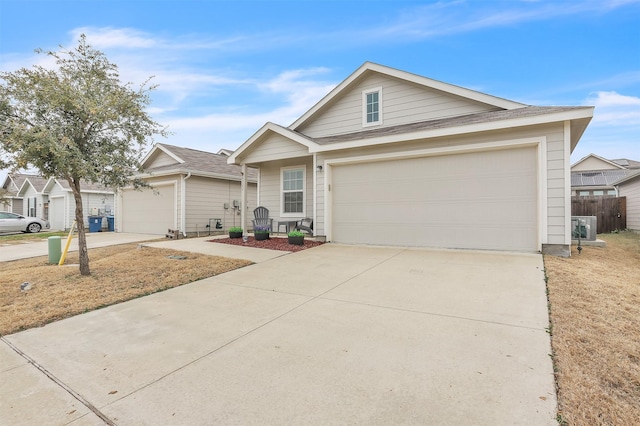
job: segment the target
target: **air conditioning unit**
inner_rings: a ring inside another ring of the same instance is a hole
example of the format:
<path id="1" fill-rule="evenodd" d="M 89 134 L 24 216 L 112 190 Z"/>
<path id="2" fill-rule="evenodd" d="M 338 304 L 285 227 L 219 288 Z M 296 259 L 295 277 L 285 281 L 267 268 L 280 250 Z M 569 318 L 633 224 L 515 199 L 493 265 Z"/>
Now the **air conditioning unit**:
<path id="1" fill-rule="evenodd" d="M 597 216 L 571 216 L 571 225 L 572 239 L 577 240 L 578 238 L 591 241 L 596 241 L 597 221 Z"/>

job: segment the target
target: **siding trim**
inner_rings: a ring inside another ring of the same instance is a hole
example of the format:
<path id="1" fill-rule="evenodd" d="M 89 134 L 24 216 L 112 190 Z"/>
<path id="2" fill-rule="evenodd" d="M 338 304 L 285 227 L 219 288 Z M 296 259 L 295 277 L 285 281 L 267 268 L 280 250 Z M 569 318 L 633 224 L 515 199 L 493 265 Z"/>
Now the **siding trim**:
<path id="1" fill-rule="evenodd" d="M 381 154 L 375 154 L 325 160 L 325 179 L 324 183 L 325 189 L 324 212 L 325 220 L 324 227 L 327 241 L 332 241 L 332 199 L 331 195 L 332 169 L 333 165 L 342 165 L 390 160 L 397 160 L 421 157 L 429 157 L 477 152 L 485 151 L 531 147 L 536 147 L 538 163 L 536 166 L 538 170 L 538 217 L 537 224 L 539 230 L 538 234 L 537 249 L 541 252 L 543 242 L 547 241 L 547 207 L 548 203 L 547 194 L 546 152 L 547 148 L 547 136 L 542 136 L 475 144 L 469 144 L 452 147 L 445 147 Z"/>
<path id="2" fill-rule="evenodd" d="M 564 176 L 565 182 L 564 187 L 565 191 L 564 198 L 565 205 L 564 214 L 564 244 L 569 245 L 569 256 L 571 256 L 571 252 L 570 248 L 571 242 L 571 190 L 572 192 L 571 183 L 571 166 L 570 162 L 571 146 L 571 122 L 567 120 L 564 123 Z"/>

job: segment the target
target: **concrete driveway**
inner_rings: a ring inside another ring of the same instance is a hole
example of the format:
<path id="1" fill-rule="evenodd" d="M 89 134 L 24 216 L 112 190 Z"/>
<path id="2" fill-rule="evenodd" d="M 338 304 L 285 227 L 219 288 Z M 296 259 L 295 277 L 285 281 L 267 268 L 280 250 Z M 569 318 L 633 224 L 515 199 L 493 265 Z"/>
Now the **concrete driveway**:
<path id="1" fill-rule="evenodd" d="M 274 258 L 229 273 L 6 337 L 0 343 L 0 424 L 147 425 L 274 424 L 355 424 L 378 425 L 407 424 L 488 424 L 555 425 L 556 402 L 551 361 L 543 266 L 540 255 L 328 245 Z"/>

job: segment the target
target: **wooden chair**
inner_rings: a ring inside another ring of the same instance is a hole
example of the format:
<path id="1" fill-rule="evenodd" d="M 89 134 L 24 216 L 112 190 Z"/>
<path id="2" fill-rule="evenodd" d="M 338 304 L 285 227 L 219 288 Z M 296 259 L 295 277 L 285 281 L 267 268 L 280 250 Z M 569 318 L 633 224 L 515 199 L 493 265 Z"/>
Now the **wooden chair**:
<path id="1" fill-rule="evenodd" d="M 254 229 L 259 226 L 260 227 L 268 227 L 269 231 L 273 232 L 272 224 L 274 219 L 269 218 L 269 210 L 262 206 L 258 206 L 254 211 L 254 219 L 252 220 L 253 228 Z"/>
<path id="2" fill-rule="evenodd" d="M 313 220 L 310 218 L 304 218 L 302 219 L 297 221 L 296 224 L 295 229 L 298 230 L 307 232 L 309 235 L 313 236 Z"/>

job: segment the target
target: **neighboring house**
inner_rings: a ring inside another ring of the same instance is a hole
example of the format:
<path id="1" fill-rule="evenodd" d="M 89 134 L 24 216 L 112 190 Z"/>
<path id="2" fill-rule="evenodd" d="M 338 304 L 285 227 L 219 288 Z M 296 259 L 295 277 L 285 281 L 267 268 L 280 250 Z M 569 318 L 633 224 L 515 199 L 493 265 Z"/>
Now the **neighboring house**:
<path id="1" fill-rule="evenodd" d="M 18 191 L 17 196 L 23 199 L 23 206 L 21 214 L 26 216 L 37 217 L 48 220 L 48 195 L 43 191 L 48 180 L 44 178 L 36 175 L 24 175 L 24 180 Z"/>
<path id="2" fill-rule="evenodd" d="M 69 230 L 76 218 L 75 213 L 76 202 L 72 190 L 67 180 L 52 178 L 47 181 L 43 191 L 48 195 L 49 209 L 49 220 L 51 229 L 58 230 Z M 85 226 L 88 230 L 88 216 L 93 215 L 105 216 L 113 213 L 115 194 L 113 190 L 105 188 L 99 185 L 86 182 L 81 182 L 81 191 Z M 107 227 L 107 222 L 103 220 L 103 227 Z"/>
<path id="3" fill-rule="evenodd" d="M 336 243 L 550 252 L 569 256 L 571 240 L 570 155 L 592 118 L 593 107 L 559 106 L 529 106 L 380 65 L 366 62 L 288 128 L 268 122 L 229 157 L 229 163 L 259 169 L 258 204 L 268 208 L 275 222 L 313 217 L 315 233 Z"/>
<path id="4" fill-rule="evenodd" d="M 9 188 L 19 187 L 12 197 L 12 212 L 28 216 L 40 217 L 49 221 L 51 230 L 68 230 L 75 219 L 75 201 L 70 186 L 66 180 L 53 178 L 48 179 L 35 175 L 14 173 L 9 175 L 5 181 L 5 185 Z M 112 209 L 114 202 L 114 191 L 102 187 L 97 185 L 84 182 L 80 185 L 83 199 L 83 211 L 85 215 L 85 226 L 88 226 L 88 216 L 95 213 L 105 214 Z"/>
<path id="5" fill-rule="evenodd" d="M 4 203 L 0 207 L 1 210 L 7 211 L 23 215 L 23 198 L 18 196 L 18 192 L 25 180 L 27 175 L 15 173 L 14 174 L 8 173 L 4 181 L 2 187 L 7 194 L 3 197 Z"/>
<path id="6" fill-rule="evenodd" d="M 154 146 L 141 162 L 145 174 L 138 175 L 153 188 L 151 189 L 136 190 L 132 188 L 126 188 L 120 191 L 116 203 L 116 231 L 157 234 L 165 235 L 169 229 L 178 230 L 184 235 L 205 235 L 216 230 L 216 222 L 220 223 L 218 231 L 227 230 L 231 227 L 240 225 L 241 167 L 227 164 L 228 155 L 224 153 L 217 154 L 159 143 Z M 253 170 L 247 177 L 247 192 L 249 201 L 245 206 L 252 211 L 256 206 L 256 176 Z"/>
<path id="7" fill-rule="evenodd" d="M 626 220 L 627 228 L 636 231 L 640 231 L 640 170 L 636 170 L 635 173 L 621 179 L 614 183 L 614 186 L 618 192 L 619 196 L 626 197 Z"/>
<path id="8" fill-rule="evenodd" d="M 594 154 L 590 154 L 574 164 L 571 168 L 571 186 L 572 196 L 617 196 L 614 183 L 627 176 L 633 174 L 635 170 L 640 169 L 640 162 L 627 159 L 619 159 L 609 160 Z"/>

